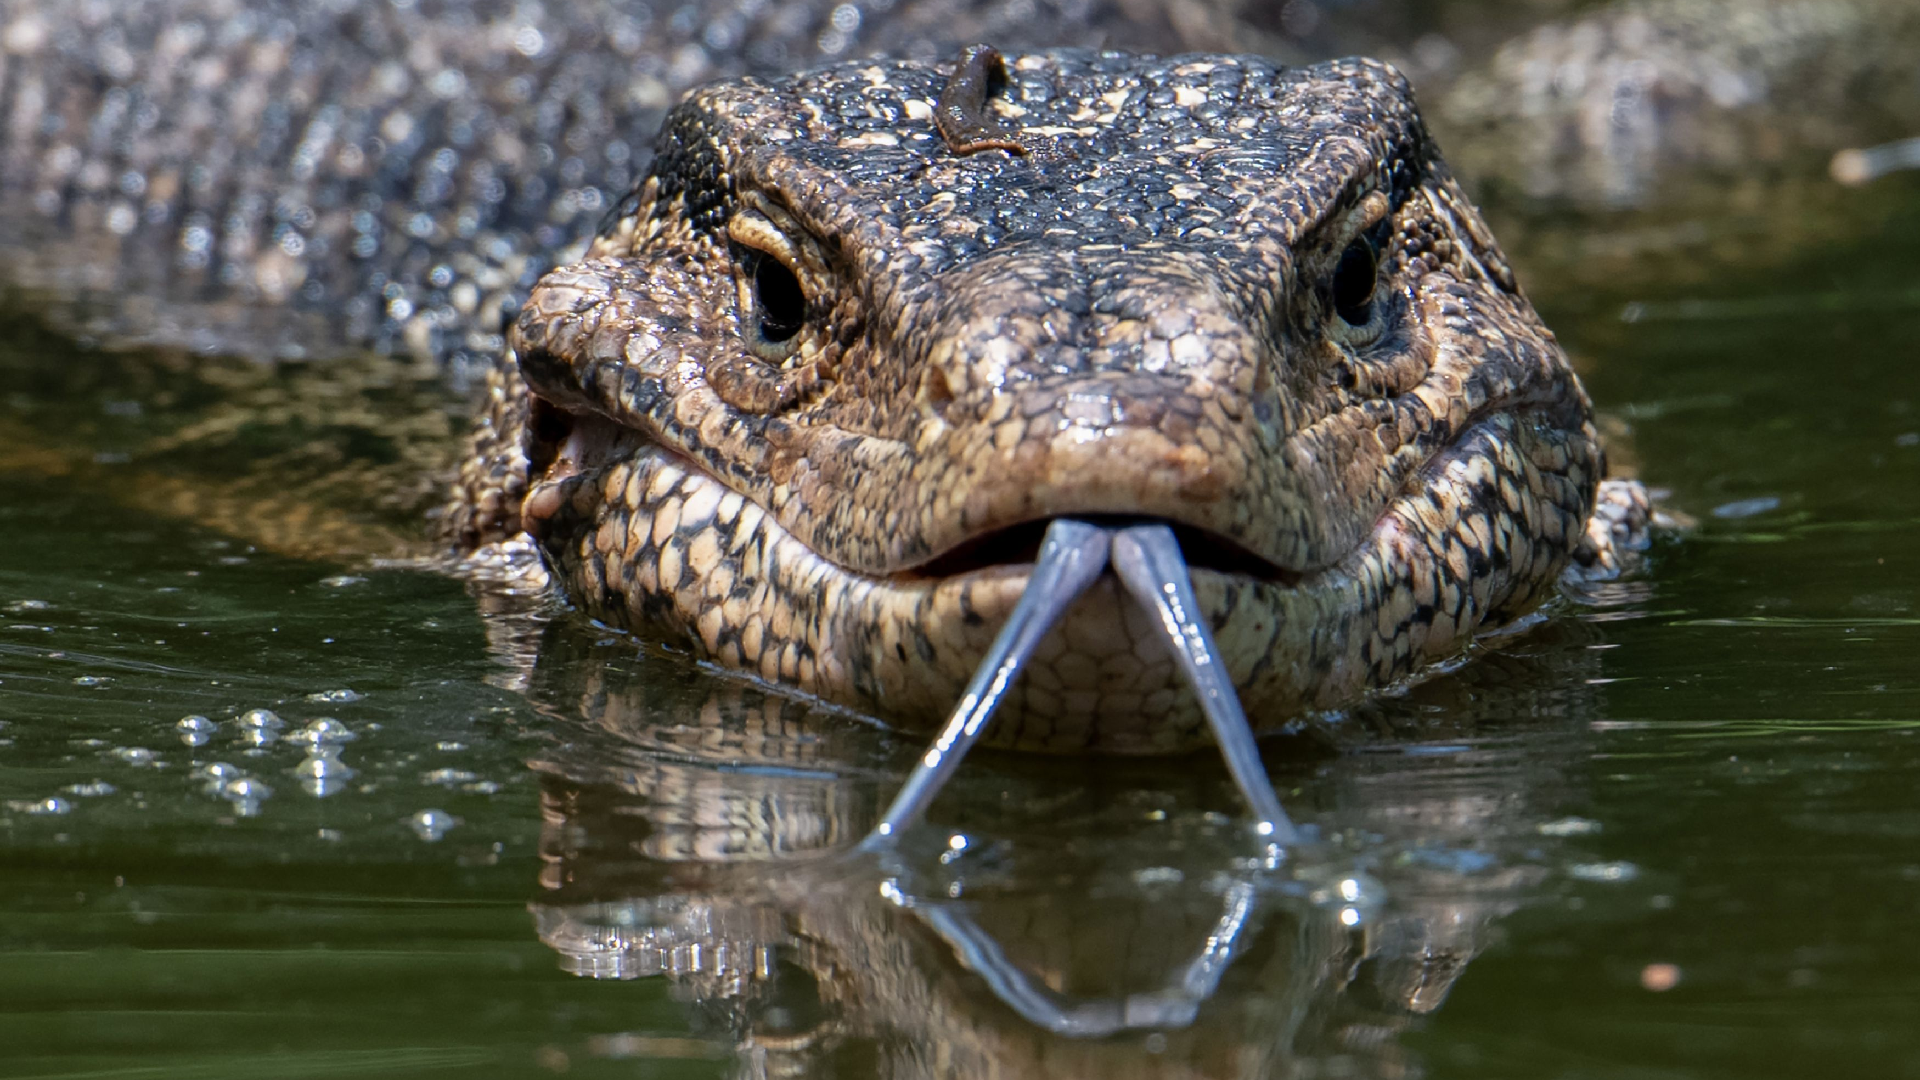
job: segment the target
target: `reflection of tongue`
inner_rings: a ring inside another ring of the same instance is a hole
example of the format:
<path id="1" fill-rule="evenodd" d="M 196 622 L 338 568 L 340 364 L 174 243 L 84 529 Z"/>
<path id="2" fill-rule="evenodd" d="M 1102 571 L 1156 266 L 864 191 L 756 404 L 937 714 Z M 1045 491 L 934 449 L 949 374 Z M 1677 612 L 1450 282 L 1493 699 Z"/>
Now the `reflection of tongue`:
<path id="1" fill-rule="evenodd" d="M 1049 526 L 1026 589 L 974 675 L 953 714 L 862 848 L 884 848 L 895 834 L 916 821 L 974 744 L 1040 640 L 1111 563 L 1124 588 L 1158 620 L 1190 684 L 1194 687 L 1232 775 L 1259 818 L 1259 833 L 1280 844 L 1292 844 L 1299 839 L 1266 775 L 1247 720 L 1193 594 L 1187 567 L 1171 528 L 1159 523 L 1109 527 L 1062 517 Z"/>

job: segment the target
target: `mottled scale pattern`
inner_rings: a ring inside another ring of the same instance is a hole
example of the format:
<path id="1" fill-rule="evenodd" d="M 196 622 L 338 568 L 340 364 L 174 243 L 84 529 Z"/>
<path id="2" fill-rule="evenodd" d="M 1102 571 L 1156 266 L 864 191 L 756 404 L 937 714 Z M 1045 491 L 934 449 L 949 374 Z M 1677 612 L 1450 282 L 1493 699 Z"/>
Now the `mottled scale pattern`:
<path id="1" fill-rule="evenodd" d="M 1198 12 L 1175 28 L 1165 17 L 1092 0 L 711 0 L 697 4 L 614 0 L 0 0 L 0 283 L 50 320 L 100 340 L 160 344 L 264 358 L 319 358 L 362 349 L 410 355 L 463 381 L 485 373 L 502 347 L 501 330 L 539 274 L 577 251 L 649 163 L 652 135 L 686 89 L 719 77 L 774 73 L 880 49 L 933 58 L 974 37 L 1013 37 L 1037 45 L 1226 39 L 1225 14 Z"/>
<path id="2" fill-rule="evenodd" d="M 651 169 L 579 261 L 543 277 L 515 324 L 474 460 L 487 482 L 451 519 L 470 543 L 529 529 L 571 596 L 596 616 L 682 641 L 717 662 L 911 725 L 942 718 L 1025 585 L 1025 561 L 969 556 L 971 547 L 1061 514 L 1148 516 L 1176 524 L 1228 665 L 1256 724 L 1274 727 L 1408 678 L 1540 603 L 1572 559 L 1605 569 L 1611 532 L 1588 527 L 1605 467 L 1585 394 L 1424 129 L 1405 80 L 1384 64 L 1351 60 L 1294 69 L 1240 56 L 1151 57 L 1070 51 L 1011 54 L 996 120 L 1060 146 L 1058 160 L 949 152 L 929 119 L 950 66 L 909 62 L 850 62 L 779 80 L 744 79 L 695 92 L 666 119 Z M 1050 634 L 988 738 L 1005 745 L 1048 750 L 1173 751 L 1205 741 L 1198 710 L 1143 615 L 1104 581 Z M 782 342 L 761 333 L 755 266 L 778 257 L 805 294 L 805 325 Z M 1358 242 L 1377 252 L 1378 281 L 1361 326 L 1336 313 L 1332 280 L 1343 253 Z"/>

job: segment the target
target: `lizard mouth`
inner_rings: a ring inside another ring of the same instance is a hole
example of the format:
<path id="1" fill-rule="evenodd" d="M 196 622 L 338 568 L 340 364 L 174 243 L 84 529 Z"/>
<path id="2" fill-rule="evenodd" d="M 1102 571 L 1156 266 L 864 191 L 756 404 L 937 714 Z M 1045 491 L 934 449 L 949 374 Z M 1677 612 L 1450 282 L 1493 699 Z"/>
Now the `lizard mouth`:
<path id="1" fill-rule="evenodd" d="M 530 488 L 522 510 L 522 526 L 530 534 L 539 538 L 564 503 L 569 480 L 604 465 L 643 442 L 639 434 L 597 413 L 566 410 L 536 395 L 530 398 L 527 452 Z"/>
<path id="2" fill-rule="evenodd" d="M 1248 720 L 1191 583 L 1191 568 L 1215 569 L 1285 587 L 1300 578 L 1207 531 L 1138 515 L 1067 515 L 1021 523 L 973 537 L 898 577 L 948 579 L 1018 567 L 1027 573 L 1012 611 L 980 661 L 945 726 L 866 843 L 869 850 L 889 844 L 896 833 L 918 819 L 1000 707 L 1036 647 L 1094 583 L 1109 577 L 1154 623 L 1191 688 L 1236 781 L 1257 815 L 1261 834 L 1283 844 L 1297 837 L 1265 774 Z M 545 544 L 547 527 L 572 504 L 574 493 L 590 478 L 599 478 L 597 498 L 609 498 L 615 485 L 608 477 L 628 459 L 651 454 L 673 458 L 675 470 L 702 476 L 704 485 L 720 486 L 691 462 L 649 442 L 642 434 L 595 413 L 571 413 L 535 396 L 529 421 L 528 461 L 535 480 L 522 508 L 525 528 Z"/>
<path id="3" fill-rule="evenodd" d="M 1157 522 L 1170 528 L 1187 567 L 1251 579 L 1284 587 L 1299 584 L 1304 574 L 1279 566 L 1216 532 L 1172 520 L 1121 514 L 1073 514 L 1072 518 L 1112 529 Z M 1059 517 L 1035 519 L 969 538 L 910 572 L 926 578 L 952 577 L 1007 565 L 1029 565 L 1038 562 L 1047 530 Z"/>
<path id="4" fill-rule="evenodd" d="M 1111 572 L 1130 596 L 1154 617 L 1201 706 L 1234 779 L 1258 817 L 1258 833 L 1286 846 L 1299 839 L 1266 775 L 1246 715 L 1193 592 L 1188 567 L 1173 529 L 1159 521 L 1105 524 L 1063 516 L 1048 523 L 1026 585 L 1012 613 L 979 664 L 948 721 L 862 847 L 870 851 L 886 848 L 900 830 L 916 822 L 991 720 L 1038 643 L 1096 580 Z"/>

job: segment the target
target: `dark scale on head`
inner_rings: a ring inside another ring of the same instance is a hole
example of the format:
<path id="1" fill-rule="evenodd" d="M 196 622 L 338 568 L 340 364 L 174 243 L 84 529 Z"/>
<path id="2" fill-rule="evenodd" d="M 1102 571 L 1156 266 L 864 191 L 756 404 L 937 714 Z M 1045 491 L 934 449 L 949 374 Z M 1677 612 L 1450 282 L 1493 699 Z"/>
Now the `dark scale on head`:
<path id="1" fill-rule="evenodd" d="M 670 117 L 655 145 L 655 158 L 649 174 L 659 182 L 658 212 L 669 212 L 695 229 L 710 231 L 722 228 L 731 209 L 727 175 L 710 134 L 702 125 L 699 118 L 682 112 Z"/>

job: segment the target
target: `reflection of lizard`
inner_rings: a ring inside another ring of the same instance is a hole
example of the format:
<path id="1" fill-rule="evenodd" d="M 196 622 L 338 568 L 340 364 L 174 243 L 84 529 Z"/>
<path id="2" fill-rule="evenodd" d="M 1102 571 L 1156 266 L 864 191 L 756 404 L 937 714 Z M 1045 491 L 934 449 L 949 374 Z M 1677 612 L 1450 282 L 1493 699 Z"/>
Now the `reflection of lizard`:
<path id="1" fill-rule="evenodd" d="M 1269 1075 L 1295 1059 L 1345 1055 L 1384 1066 L 1406 1060 L 1397 1035 L 1437 1007 L 1487 939 L 1489 924 L 1535 896 L 1561 845 L 1538 830 L 1582 790 L 1567 765 L 1582 758 L 1595 695 L 1580 676 L 1594 654 L 1565 649 L 1522 677 L 1501 658 L 1426 684 L 1375 719 L 1422 723 L 1435 707 L 1503 733 L 1490 747 L 1455 755 L 1365 754 L 1295 773 L 1327 834 L 1356 839 L 1301 853 L 1277 870 L 1247 869 L 1256 844 L 1207 809 L 1223 804 L 1223 776 L 1208 767 L 1150 767 L 1073 780 L 1009 765 L 955 781 L 966 831 L 923 836 L 883 868 L 844 853 L 870 827 L 905 749 L 876 730 L 747 685 L 681 685 L 671 663 L 554 630 L 527 691 L 555 734 L 533 766 L 542 774 L 542 862 L 533 923 L 564 969 L 595 978 L 662 977 L 696 1006 L 705 1035 L 808 1076 L 829 1061 L 878 1059 L 863 1075 L 941 1075 L 944 1060 L 979 1063 L 960 1074 Z M 1245 923 L 1220 933 L 1236 880 L 1251 873 L 1259 898 Z M 1227 938 L 1218 953 L 1229 966 L 1218 981 L 1188 978 L 1210 938 Z M 1056 1038 L 1115 1027 L 1130 1030 L 1091 1042 Z M 942 914 L 964 916 L 974 931 L 956 934 Z"/>

